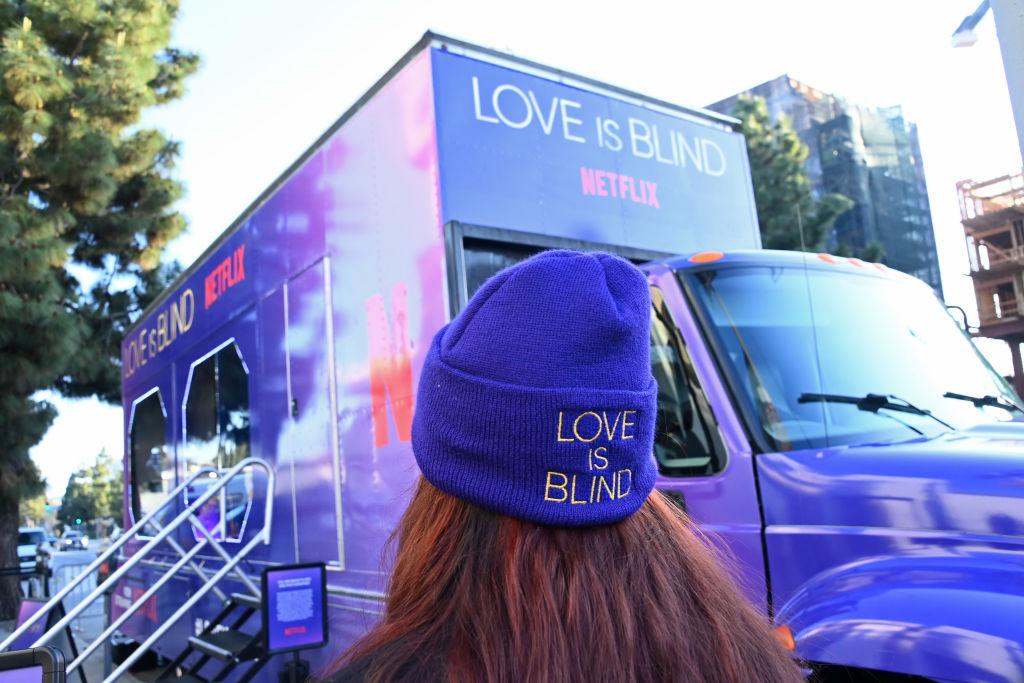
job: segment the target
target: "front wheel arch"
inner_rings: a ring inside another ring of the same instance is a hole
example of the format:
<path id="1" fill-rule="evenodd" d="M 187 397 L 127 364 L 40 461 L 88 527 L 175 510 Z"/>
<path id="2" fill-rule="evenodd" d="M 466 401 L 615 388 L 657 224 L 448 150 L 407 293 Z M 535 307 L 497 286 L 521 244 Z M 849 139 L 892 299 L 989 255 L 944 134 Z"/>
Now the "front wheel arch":
<path id="1" fill-rule="evenodd" d="M 808 663 L 807 667 L 811 669 L 811 674 L 808 679 L 809 683 L 934 683 L 934 679 L 914 675 L 837 665 Z"/>

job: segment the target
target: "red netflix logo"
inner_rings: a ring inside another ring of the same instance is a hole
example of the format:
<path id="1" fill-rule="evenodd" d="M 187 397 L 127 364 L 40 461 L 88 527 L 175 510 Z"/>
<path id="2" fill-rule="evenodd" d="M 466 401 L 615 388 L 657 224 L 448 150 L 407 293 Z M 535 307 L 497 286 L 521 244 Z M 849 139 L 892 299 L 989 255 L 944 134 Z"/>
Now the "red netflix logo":
<path id="1" fill-rule="evenodd" d="M 603 170 L 580 167 L 582 195 L 619 198 L 660 209 L 660 205 L 657 195 L 657 183 L 647 180 Z"/>
<path id="2" fill-rule="evenodd" d="M 241 244 L 233 253 L 214 268 L 206 277 L 204 283 L 204 308 L 207 309 L 221 296 L 229 289 L 245 280 L 245 245 Z"/>

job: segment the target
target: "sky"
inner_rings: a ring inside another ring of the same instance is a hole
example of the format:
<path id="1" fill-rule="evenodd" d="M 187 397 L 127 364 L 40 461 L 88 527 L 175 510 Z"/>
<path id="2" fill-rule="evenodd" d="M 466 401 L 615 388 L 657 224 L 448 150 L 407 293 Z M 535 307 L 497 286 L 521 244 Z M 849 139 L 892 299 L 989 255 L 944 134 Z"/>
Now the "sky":
<path id="1" fill-rule="evenodd" d="M 918 126 L 947 303 L 962 305 L 976 318 L 955 186 L 960 179 L 993 177 L 1021 169 L 1021 159 L 992 17 L 986 17 L 978 27 L 979 42 L 972 48 L 951 48 L 950 36 L 962 19 L 976 8 L 977 0 L 836 0 L 633 1 L 629 3 L 520 0 L 513 2 L 414 0 L 289 0 L 183 0 L 172 44 L 200 53 L 202 65 L 183 99 L 147 113 L 142 124 L 159 128 L 183 145 L 176 175 L 187 187 L 179 208 L 189 221 L 189 232 L 170 246 L 168 255 L 188 265 L 298 156 L 429 29 L 682 105 L 703 106 L 785 73 L 816 88 L 866 105 L 903 105 L 905 116 Z M 91 400 L 67 401 L 51 395 L 60 415 L 32 454 L 48 481 L 49 496 L 60 496 L 73 469 L 92 460 L 102 447 L 118 457 L 123 454 L 121 409 Z M 1008 358 L 998 345 L 991 350 L 1000 370 Z"/>

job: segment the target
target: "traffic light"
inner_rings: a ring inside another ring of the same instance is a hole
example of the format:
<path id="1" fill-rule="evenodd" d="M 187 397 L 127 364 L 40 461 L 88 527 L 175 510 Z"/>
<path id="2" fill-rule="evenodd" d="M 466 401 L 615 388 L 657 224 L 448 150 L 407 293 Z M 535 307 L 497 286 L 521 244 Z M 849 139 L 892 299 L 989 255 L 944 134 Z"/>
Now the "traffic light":
<path id="1" fill-rule="evenodd" d="M 82 519 L 79 517 L 78 516 L 75 520 L 75 524 L 78 525 L 79 525 L 82 523 Z"/>

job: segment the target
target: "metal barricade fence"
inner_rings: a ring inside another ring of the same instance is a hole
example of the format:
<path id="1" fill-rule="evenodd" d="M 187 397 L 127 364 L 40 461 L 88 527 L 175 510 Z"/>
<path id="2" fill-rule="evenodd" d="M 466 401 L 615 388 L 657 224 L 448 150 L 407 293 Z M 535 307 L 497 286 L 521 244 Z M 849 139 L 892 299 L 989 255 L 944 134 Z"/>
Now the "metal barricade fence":
<path id="1" fill-rule="evenodd" d="M 50 576 L 49 594 L 53 595 L 70 583 L 96 558 L 96 553 L 91 551 L 66 551 L 53 554 L 49 560 Z M 94 573 L 72 590 L 63 600 L 64 610 L 70 610 L 87 596 L 97 587 L 96 578 Z M 85 621 L 83 625 L 94 629 L 94 624 L 101 624 L 104 617 L 104 601 L 95 601 L 80 614 L 79 620 Z M 75 630 L 80 630 L 80 626 L 76 623 Z"/>

